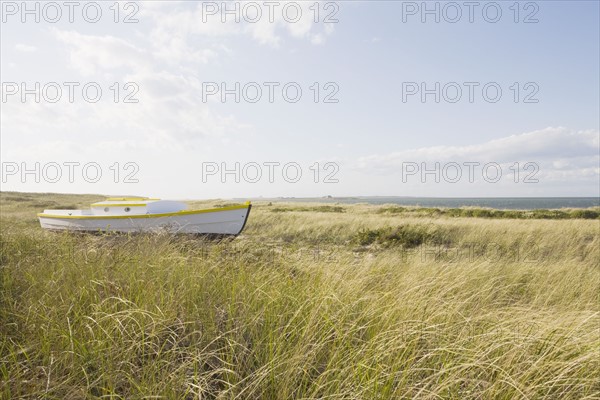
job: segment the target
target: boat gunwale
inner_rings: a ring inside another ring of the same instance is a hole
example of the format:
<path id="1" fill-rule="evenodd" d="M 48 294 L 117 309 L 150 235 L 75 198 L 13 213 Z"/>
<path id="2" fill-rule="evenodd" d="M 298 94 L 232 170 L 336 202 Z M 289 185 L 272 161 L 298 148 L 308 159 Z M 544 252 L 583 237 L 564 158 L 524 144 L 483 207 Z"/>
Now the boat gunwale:
<path id="1" fill-rule="evenodd" d="M 157 201 L 162 199 L 157 198 L 137 197 L 110 197 L 103 201 Z"/>
<path id="2" fill-rule="evenodd" d="M 91 204 L 91 207 L 126 207 L 124 206 L 131 207 L 144 207 L 148 205 L 147 203 L 106 203 L 98 202 L 100 203 L 95 203 Z"/>
<path id="3" fill-rule="evenodd" d="M 243 204 L 231 206 L 209 209 L 186 210 L 182 210 L 174 212 L 150 214 L 116 215 L 108 216 L 110 215 L 63 215 L 39 213 L 36 215 L 40 218 L 67 219 L 86 219 L 90 220 L 105 219 L 125 219 L 148 218 L 154 218 L 176 216 L 181 216 L 215 212 L 239 210 L 247 208 L 250 209 L 251 205 L 249 202 L 247 204 Z"/>

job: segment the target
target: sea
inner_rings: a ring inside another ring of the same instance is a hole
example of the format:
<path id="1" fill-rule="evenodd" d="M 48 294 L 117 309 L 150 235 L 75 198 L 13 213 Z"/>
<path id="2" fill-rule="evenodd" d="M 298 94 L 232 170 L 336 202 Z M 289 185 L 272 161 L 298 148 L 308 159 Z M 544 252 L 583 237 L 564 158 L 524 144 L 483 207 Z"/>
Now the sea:
<path id="1" fill-rule="evenodd" d="M 310 202 L 352 204 L 360 203 L 375 204 L 394 204 L 404 206 L 437 207 L 457 208 L 458 207 L 477 207 L 497 209 L 517 209 L 522 210 L 545 209 L 578 208 L 600 207 L 600 197 L 496 197 L 474 198 L 454 198 L 432 197 L 389 197 L 377 196 L 371 197 L 367 196 L 347 197 L 328 197 L 308 198 L 282 197 L 270 199 L 264 198 L 259 198 L 253 199 L 259 201 Z"/>

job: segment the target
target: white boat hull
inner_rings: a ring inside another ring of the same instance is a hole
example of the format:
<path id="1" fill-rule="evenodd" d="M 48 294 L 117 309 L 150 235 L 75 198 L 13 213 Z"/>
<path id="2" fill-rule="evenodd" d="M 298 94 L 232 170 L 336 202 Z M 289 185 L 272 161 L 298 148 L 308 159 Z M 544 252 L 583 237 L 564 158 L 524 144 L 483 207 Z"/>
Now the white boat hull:
<path id="1" fill-rule="evenodd" d="M 166 231 L 172 233 L 201 234 L 228 235 L 238 235 L 243 229 L 250 213 L 251 205 L 247 205 L 203 210 L 182 211 L 162 214 L 151 214 L 123 216 L 64 215 L 65 212 L 53 214 L 51 210 L 47 210 L 43 213 L 38 215 L 42 228 L 54 230 L 86 231 L 93 232 L 145 232 Z"/>

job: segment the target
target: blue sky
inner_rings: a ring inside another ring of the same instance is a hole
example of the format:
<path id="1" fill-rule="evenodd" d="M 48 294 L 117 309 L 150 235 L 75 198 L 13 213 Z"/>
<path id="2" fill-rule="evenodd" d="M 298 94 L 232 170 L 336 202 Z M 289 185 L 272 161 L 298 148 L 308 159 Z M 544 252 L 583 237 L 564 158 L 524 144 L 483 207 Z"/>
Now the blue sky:
<path id="1" fill-rule="evenodd" d="M 76 10 L 73 24 L 64 15 L 58 23 L 47 22 L 40 3 L 40 23 L 3 2 L 0 67 L 3 89 L 1 133 L 4 190 L 108 193 L 187 198 L 352 195 L 458 196 L 599 196 L 599 161 L 599 3 L 594 1 L 566 2 L 477 2 L 471 23 L 464 2 L 427 2 L 427 7 L 440 9 L 440 23 L 430 14 L 421 19 L 422 2 L 278 2 L 273 23 L 264 15 L 269 11 L 263 2 L 255 2 L 264 14 L 257 23 L 236 22 L 232 16 L 206 13 L 215 2 L 154 2 L 120 3 L 119 22 L 114 23 L 113 2 L 102 3 L 102 18 L 96 23 L 87 22 Z M 53 104 L 44 97 L 37 104 L 30 94 L 23 102 L 19 93 L 6 94 L 23 83 L 32 89 L 37 81 L 41 87 L 50 82 L 96 83 L 103 91 L 99 103 L 84 102 L 77 89 L 72 104 L 64 98 Z M 203 98 L 203 89 L 212 82 L 232 88 L 257 81 L 264 93 L 256 104 L 243 98 L 236 104 L 231 94 L 222 103 L 219 94 Z M 409 87 L 435 88 L 436 83 L 451 90 L 436 103 L 434 96 L 405 95 Z M 295 103 L 284 100 L 280 87 L 291 82 L 302 89 L 302 98 Z M 292 23 L 278 11 L 290 3 L 301 5 L 303 11 L 301 20 Z M 94 182 L 76 169 L 91 162 L 102 170 L 102 178 Z M 497 102 L 486 101 L 480 89 L 488 83 L 503 90 Z M 123 103 L 127 81 L 137 84 L 136 103 Z M 303 173 L 296 183 L 280 169 L 288 163 Z M 276 82 L 274 102 L 269 102 L 264 82 Z M 500 166 L 501 177 L 491 179 L 485 166 Z M 21 176 L 22 168 L 34 169 L 40 162 L 40 180 L 33 174 Z M 66 176 L 68 162 L 78 162 L 72 182 Z M 256 164 L 260 166 L 263 177 L 254 183 L 243 171 L 253 176 Z M 221 176 L 220 169 L 235 169 L 239 162 L 239 183 L 233 174 Z M 122 23 L 124 15 L 134 10 L 139 23 Z M 476 163 L 473 182 L 466 178 L 467 163 Z M 337 87 L 336 104 L 321 101 Z M 455 16 L 456 4 L 463 15 L 455 24 L 444 20 Z M 49 179 L 57 163 L 61 168 L 61 179 Z M 277 162 L 273 179 L 267 179 L 268 164 Z M 120 88 L 117 104 L 110 88 L 117 82 Z M 466 81 L 473 85 L 473 102 L 468 101 Z M 323 22 L 324 16 L 335 10 L 336 22 Z M 462 97 L 453 104 L 454 88 L 462 89 Z M 313 102 L 315 82 L 319 88 L 320 102 Z M 124 175 L 134 170 L 133 182 L 124 182 Z M 492 21 L 498 8 L 503 13 L 496 23 Z M 320 10 L 318 23 L 313 22 L 315 7 Z M 538 22 L 524 24 L 527 14 Z M 528 93 L 536 103 L 523 102 Z M 207 174 L 217 164 L 219 172 Z M 453 179 L 458 168 L 462 179 Z M 423 175 L 423 169 L 439 171 Z M 315 176 L 315 162 L 321 170 Z M 518 87 L 519 101 L 513 99 Z"/>

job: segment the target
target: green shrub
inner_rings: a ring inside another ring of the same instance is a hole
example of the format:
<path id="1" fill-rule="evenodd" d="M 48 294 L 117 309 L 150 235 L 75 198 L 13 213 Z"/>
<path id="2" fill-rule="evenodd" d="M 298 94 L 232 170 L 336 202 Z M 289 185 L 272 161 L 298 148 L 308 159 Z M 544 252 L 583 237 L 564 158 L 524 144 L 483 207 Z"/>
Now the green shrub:
<path id="1" fill-rule="evenodd" d="M 596 210 L 582 209 L 584 210 L 577 210 L 571 211 L 570 216 L 571 218 L 584 219 L 596 219 L 600 218 L 600 212 Z"/>
<path id="2" fill-rule="evenodd" d="M 482 209 L 476 209 L 472 211 L 472 215 L 475 217 L 482 218 L 489 218 L 493 217 L 493 212 L 492 210 Z"/>
<path id="3" fill-rule="evenodd" d="M 429 229 L 423 225 L 402 225 L 394 227 L 388 227 L 376 229 L 362 229 L 357 232 L 354 241 L 361 245 L 379 244 L 385 247 L 400 246 L 407 248 L 413 248 L 425 244 L 448 244 L 450 241 L 444 231 L 438 227 L 434 230 Z"/>
<path id="4" fill-rule="evenodd" d="M 306 207 L 276 207 L 271 210 L 271 212 L 325 212 L 340 213 L 344 213 L 345 211 L 344 207 L 338 206 L 322 205 L 324 206 Z"/>
<path id="5" fill-rule="evenodd" d="M 382 235 L 382 244 L 387 246 L 398 245 L 408 248 L 412 248 L 417 247 L 427 242 L 434 236 L 421 226 L 401 225 Z"/>
<path id="6" fill-rule="evenodd" d="M 311 208 L 313 209 L 308 209 L 307 211 L 328 212 L 338 213 L 342 213 L 346 211 L 345 210 L 344 208 L 340 206 L 333 206 L 325 205 L 323 206 L 319 206 Z"/>
<path id="7" fill-rule="evenodd" d="M 387 207 L 381 207 L 377 209 L 377 213 L 384 214 L 384 213 L 389 214 L 398 214 L 403 213 L 408 210 L 404 207 L 394 206 L 391 206 Z"/>
<path id="8" fill-rule="evenodd" d="M 355 238 L 355 242 L 361 245 L 370 245 L 374 243 L 379 237 L 381 233 L 379 229 L 374 230 L 368 229 L 362 229 L 357 232 Z"/>

